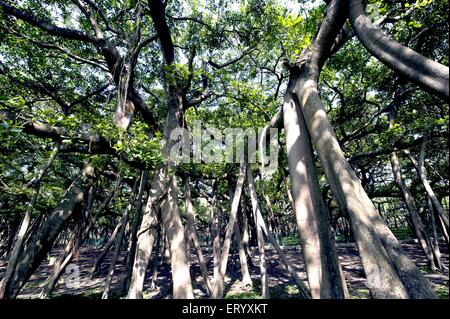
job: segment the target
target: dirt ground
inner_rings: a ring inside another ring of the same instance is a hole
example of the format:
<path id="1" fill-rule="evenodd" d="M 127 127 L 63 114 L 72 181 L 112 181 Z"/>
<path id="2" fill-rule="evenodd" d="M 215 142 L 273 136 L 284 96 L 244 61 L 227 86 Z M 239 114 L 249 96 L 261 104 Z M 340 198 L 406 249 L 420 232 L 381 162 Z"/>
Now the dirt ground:
<path id="1" fill-rule="evenodd" d="M 101 251 L 101 249 L 83 248 L 77 258 L 73 260 L 70 269 L 79 269 L 79 281 L 69 280 L 75 273 L 63 274 L 53 294 L 53 298 L 100 298 L 103 290 L 105 277 L 108 269 L 111 251 L 103 263 L 99 276 L 91 279 L 89 272 Z M 361 263 L 358 256 L 358 252 L 354 244 L 338 244 L 338 253 L 351 298 L 370 298 L 367 288 Z M 260 285 L 259 276 L 258 258 L 255 250 L 253 254 L 253 265 L 248 265 L 253 281 L 253 287 L 245 286 L 241 283 L 238 256 L 231 254 L 226 279 L 225 298 L 258 298 Z M 275 251 L 267 246 L 269 282 L 271 298 L 299 298 L 298 290 Z M 449 286 L 449 271 L 432 273 L 427 270 L 425 257 L 418 244 L 410 241 L 402 243 L 403 247 L 425 275 L 431 282 L 435 290 L 441 298 L 448 298 Z M 51 263 L 52 259 L 60 253 L 61 247 L 53 249 L 49 259 L 42 263 L 21 292 L 18 298 L 38 298 L 43 285 L 52 268 Z M 144 298 L 170 298 L 171 291 L 170 272 L 170 267 L 163 263 L 158 274 L 157 285 L 156 289 L 149 289 L 152 273 L 150 268 L 147 272 L 147 277 L 144 289 Z M 190 256 L 191 264 L 191 271 L 196 298 L 208 298 L 203 284 L 200 270 L 194 253 Z M 307 285 L 306 276 L 300 249 L 296 247 L 284 247 L 285 252 L 291 264 Z M 114 296 L 114 288 L 124 273 L 124 263 L 125 255 L 123 252 L 117 265 L 113 283 L 112 295 Z M 440 247 L 444 263 L 448 269 L 449 263 L 448 247 L 443 242 Z M 211 276 L 212 278 L 212 257 L 208 251 L 204 250 Z M 0 279 L 4 274 L 6 265 L 5 261 L 0 260 Z M 124 297 L 115 295 L 116 299 Z"/>

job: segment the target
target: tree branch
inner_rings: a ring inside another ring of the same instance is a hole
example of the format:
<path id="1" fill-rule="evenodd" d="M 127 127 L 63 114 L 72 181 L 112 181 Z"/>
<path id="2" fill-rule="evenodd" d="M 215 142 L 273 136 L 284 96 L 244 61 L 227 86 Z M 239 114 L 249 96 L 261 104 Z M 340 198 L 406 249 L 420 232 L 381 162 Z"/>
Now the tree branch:
<path id="1" fill-rule="evenodd" d="M 21 10 L 10 5 L 0 0 L 0 6 L 5 14 L 13 16 L 47 32 L 50 34 L 68 39 L 73 40 L 96 44 L 98 42 L 97 38 L 89 34 L 87 34 L 79 30 L 72 29 L 59 27 L 55 25 L 50 22 L 46 21 L 35 16 L 28 12 Z"/>

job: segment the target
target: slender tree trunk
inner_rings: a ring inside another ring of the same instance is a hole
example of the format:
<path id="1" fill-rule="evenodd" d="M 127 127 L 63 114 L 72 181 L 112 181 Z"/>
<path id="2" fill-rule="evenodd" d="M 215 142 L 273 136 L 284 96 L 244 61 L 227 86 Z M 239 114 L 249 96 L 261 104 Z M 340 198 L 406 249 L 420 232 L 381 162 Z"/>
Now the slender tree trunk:
<path id="1" fill-rule="evenodd" d="M 390 159 L 395 182 L 401 192 L 411 218 L 413 229 L 421 247 L 426 257 L 428 262 L 428 266 L 432 271 L 436 271 L 436 266 L 434 260 L 433 253 L 431 247 L 431 242 L 427 234 L 424 226 L 419 215 L 414 199 L 411 193 L 404 183 L 401 171 L 399 160 L 395 151 L 391 153 Z"/>
<path id="2" fill-rule="evenodd" d="M 47 279 L 43 289 L 40 294 L 38 298 L 45 299 L 51 297 L 53 291 L 64 269 L 71 259 L 72 259 L 78 234 L 77 235 L 77 231 L 74 231 L 71 238 L 66 245 L 65 248 L 55 262 L 52 272 Z"/>
<path id="3" fill-rule="evenodd" d="M 100 272 L 101 265 L 114 243 L 116 238 L 122 227 L 123 218 L 120 218 L 115 227 L 107 242 L 103 248 L 103 249 L 96 261 L 90 272 L 91 276 L 92 277 L 96 275 Z"/>
<path id="4" fill-rule="evenodd" d="M 439 223 L 440 228 L 443 234 L 445 240 L 447 244 L 448 247 L 449 243 L 449 235 L 444 223 L 440 215 L 437 215 L 437 216 Z"/>
<path id="5" fill-rule="evenodd" d="M 217 277 L 214 278 L 214 283 L 212 297 L 214 299 L 219 299 L 223 297 L 224 283 L 224 279 L 227 267 L 228 262 L 229 252 L 231 241 L 234 230 L 238 210 L 242 192 L 243 185 L 245 178 L 245 163 L 241 163 L 240 166 L 238 178 L 234 194 L 231 205 L 231 211 L 229 219 L 225 232 L 225 236 L 223 244 L 222 252 L 218 261 L 218 266 Z"/>
<path id="6" fill-rule="evenodd" d="M 187 241 L 191 240 L 195 250 L 204 282 L 210 296 L 212 295 L 213 289 L 207 270 L 206 265 L 199 241 L 198 240 L 195 228 L 195 218 L 192 205 L 191 197 L 191 193 L 189 184 L 189 180 L 186 178 L 184 182 L 185 188 L 185 209 L 187 224 L 186 226 L 187 230 Z"/>
<path id="7" fill-rule="evenodd" d="M 9 255 L 14 242 L 14 240 L 18 232 L 19 227 L 21 222 L 20 219 L 20 215 L 17 211 L 14 216 L 14 217 L 10 230 L 4 254 L 5 258 L 5 260 L 7 256 L 9 260 Z"/>
<path id="8" fill-rule="evenodd" d="M 49 158 L 29 183 L 32 187 L 33 190 L 31 199 L 27 206 L 27 209 L 18 232 L 16 241 L 8 261 L 6 272 L 4 277 L 0 283 L 0 299 L 7 298 L 8 294 L 8 291 L 14 277 L 14 273 L 19 259 L 20 254 L 24 245 L 25 238 L 32 218 L 32 213 L 38 197 L 40 189 L 40 186 L 42 179 L 57 156 L 61 143 L 62 142 L 58 140 L 55 144 Z"/>
<path id="9" fill-rule="evenodd" d="M 262 299 L 269 299 L 270 297 L 269 285 L 267 273 L 267 269 L 265 252 L 263 235 L 261 227 L 259 227 L 258 217 L 260 214 L 260 209 L 258 203 L 257 195 L 253 177 L 250 166 L 247 166 L 247 180 L 250 194 L 252 203 L 253 212 L 253 216 L 255 221 L 257 238 L 260 261 L 261 288 L 262 290 Z"/>
<path id="10" fill-rule="evenodd" d="M 89 232 L 93 226 L 96 222 L 97 218 L 91 220 L 87 226 L 87 227 L 77 233 L 74 233 L 72 237 L 66 245 L 65 249 L 60 255 L 54 265 L 51 275 L 47 279 L 43 289 L 40 294 L 39 298 L 44 299 L 51 297 L 54 289 L 63 272 L 74 256 L 78 252 L 80 247 L 82 243 L 88 236 Z"/>
<path id="11" fill-rule="evenodd" d="M 211 205 L 210 210 L 210 230 L 211 236 L 213 243 L 212 247 L 213 257 L 213 288 L 215 285 L 215 281 L 218 277 L 220 260 L 220 240 L 219 223 L 218 212 L 216 209 L 216 196 L 214 195 L 215 189 L 215 182 L 213 182 L 212 189 L 213 196 Z"/>
<path id="12" fill-rule="evenodd" d="M 274 214 L 271 202 L 269 196 L 263 191 L 263 195 L 266 205 L 269 217 L 270 218 L 269 225 L 271 225 L 271 227 L 269 227 L 269 229 L 274 235 L 277 240 L 279 239 L 279 226 L 277 222 L 277 220 Z"/>
<path id="13" fill-rule="evenodd" d="M 129 215 L 136 197 L 136 191 L 138 184 L 138 178 L 136 178 L 133 186 L 129 201 L 126 207 L 120 222 L 121 226 L 116 239 L 115 247 L 110 265 L 107 276 L 105 282 L 105 286 L 104 291 L 102 295 L 102 299 L 108 299 L 110 294 L 110 290 L 113 276 L 114 274 L 115 268 L 122 244 L 122 242 L 125 236 L 125 230 L 129 220 Z"/>
<path id="14" fill-rule="evenodd" d="M 428 142 L 428 137 L 424 136 L 420 151 L 417 165 L 415 165 L 419 175 L 421 181 L 426 191 L 428 196 L 432 202 L 437 211 L 444 223 L 446 227 L 448 233 L 449 227 L 449 221 L 440 202 L 436 196 L 428 180 L 425 167 L 425 161 L 426 149 Z"/>
<path id="15" fill-rule="evenodd" d="M 121 223 L 122 219 L 123 218 L 119 219 L 110 236 L 109 237 L 107 242 L 103 248 L 101 253 L 97 259 L 95 263 L 90 272 L 90 276 L 92 277 L 97 276 L 101 268 L 101 265 L 115 241 L 117 235 L 121 227 Z M 118 173 L 118 177 L 117 178 L 111 194 L 111 199 L 115 199 L 117 193 L 122 182 L 122 177 L 120 173 Z M 109 200 L 106 202 L 109 203 Z"/>
<path id="16" fill-rule="evenodd" d="M 272 245 L 277 252 L 284 265 L 288 271 L 294 281 L 300 292 L 303 298 L 310 299 L 312 294 L 310 292 L 298 275 L 292 267 L 280 246 L 278 244 L 275 238 L 271 232 L 267 227 L 260 211 L 258 209 L 257 214 L 257 220 L 258 224 L 257 227 L 261 228 L 262 232 Z"/>
<path id="17" fill-rule="evenodd" d="M 23 286 L 45 257 L 52 247 L 54 242 L 57 238 L 66 222 L 72 215 L 76 209 L 80 207 L 84 199 L 85 194 L 93 182 L 94 170 L 92 166 L 86 165 L 83 170 L 82 174 L 72 183 L 65 193 L 61 202 L 50 215 L 37 232 L 27 247 L 19 257 L 14 276 L 10 289 L 6 292 L 5 297 L 10 298 L 15 298 L 18 294 Z"/>
<path id="18" fill-rule="evenodd" d="M 433 236 L 433 244 L 432 242 L 433 250 L 433 254 L 435 259 L 435 263 L 438 269 L 443 270 L 445 267 L 443 263 L 441 258 L 441 254 L 439 246 L 439 239 L 437 233 L 435 218 L 434 208 L 431 199 L 427 196 L 427 200 L 430 212 L 430 217 Z"/>
<path id="19" fill-rule="evenodd" d="M 133 265 L 136 252 L 137 236 L 138 228 L 140 224 L 141 220 L 142 207 L 143 201 L 143 196 L 145 191 L 148 174 L 148 171 L 142 171 L 141 176 L 139 191 L 137 198 L 137 202 L 135 211 L 135 214 L 130 232 L 130 238 L 128 248 L 127 256 L 125 265 L 125 273 L 126 273 L 122 287 L 123 290 L 122 293 L 128 291 L 130 286 L 131 276 L 132 278 Z"/>

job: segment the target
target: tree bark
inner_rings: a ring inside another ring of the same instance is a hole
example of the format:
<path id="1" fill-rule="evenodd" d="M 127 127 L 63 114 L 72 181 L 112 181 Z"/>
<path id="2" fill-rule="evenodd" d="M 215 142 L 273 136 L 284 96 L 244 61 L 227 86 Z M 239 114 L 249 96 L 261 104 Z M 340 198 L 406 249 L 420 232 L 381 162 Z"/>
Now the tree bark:
<path id="1" fill-rule="evenodd" d="M 174 299 L 193 299 L 194 297 L 188 261 L 186 249 L 186 243 L 184 233 L 184 229 L 180 218 L 177 200 L 178 196 L 178 192 L 175 177 L 171 176 L 169 183 L 169 190 L 166 201 L 163 206 L 161 217 L 164 229 L 168 238 L 170 252 L 172 275 L 172 282 L 173 290 L 172 295 Z"/>
<path id="2" fill-rule="evenodd" d="M 133 265 L 136 252 L 137 236 L 138 228 L 140 224 L 141 220 L 143 199 L 147 181 L 148 171 L 142 171 L 140 183 L 139 188 L 139 192 L 137 197 L 137 201 L 135 210 L 135 214 L 130 232 L 130 237 L 127 254 L 125 270 L 126 275 L 125 276 L 122 287 L 123 291 L 121 292 L 126 292 L 129 290 L 132 273 L 133 269 Z"/>
<path id="3" fill-rule="evenodd" d="M 82 204 L 85 194 L 93 182 L 94 172 L 94 168 L 88 164 L 83 169 L 82 173 L 70 186 L 65 193 L 61 202 L 42 225 L 30 243 L 20 256 L 15 270 L 15 274 L 11 285 L 5 296 L 8 298 L 15 298 L 18 294 L 28 279 L 36 269 L 51 249 L 53 244 L 66 222 L 72 215 L 77 208 Z"/>
<path id="4" fill-rule="evenodd" d="M 214 299 L 219 299 L 223 297 L 224 283 L 224 278 L 226 271 L 228 262 L 229 252 L 232 237 L 236 221 L 239 204 L 241 197 L 243 185 L 245 178 L 245 163 L 241 163 L 238 177 L 234 194 L 231 205 L 231 211 L 228 223 L 226 227 L 225 234 L 222 251 L 220 257 L 218 261 L 218 268 L 217 277 L 214 278 L 213 292 L 211 297 Z"/>
<path id="5" fill-rule="evenodd" d="M 418 162 L 415 166 L 417 170 L 421 181 L 426 191 L 428 196 L 431 200 L 436 210 L 443 221 L 446 227 L 448 233 L 449 227 L 449 220 L 445 213 L 443 208 L 441 204 L 435 194 L 428 180 L 426 171 L 425 166 L 425 161 L 426 149 L 428 142 L 428 138 L 424 135 L 420 150 Z"/>
<path id="6" fill-rule="evenodd" d="M 250 166 L 247 166 L 247 179 L 252 205 L 252 209 L 253 215 L 255 222 L 259 254 L 260 258 L 260 262 L 261 288 L 261 295 L 262 299 L 270 299 L 269 283 L 268 281 L 266 260 L 263 233 L 261 227 L 258 227 L 259 224 L 258 217 L 260 214 L 260 209 L 258 203 L 257 195 L 253 177 Z"/>
<path id="7" fill-rule="evenodd" d="M 206 265 L 204 258 L 198 238 L 196 233 L 195 226 L 195 218 L 191 198 L 191 193 L 190 189 L 189 180 L 186 178 L 184 182 L 185 184 L 185 207 L 186 219 L 187 237 L 187 241 L 192 240 L 193 245 L 196 253 L 203 279 L 209 295 L 211 296 L 213 292 L 213 287 L 210 281 Z"/>
<path id="8" fill-rule="evenodd" d="M 428 266 L 430 270 L 435 271 L 436 267 L 431 246 L 431 242 L 427 234 L 424 226 L 418 213 L 416 205 L 413 197 L 410 191 L 404 183 L 399 160 L 395 151 L 391 153 L 390 160 L 395 182 L 401 192 L 409 213 L 415 234 L 424 253 L 426 257 L 428 262 Z"/>
<path id="9" fill-rule="evenodd" d="M 150 260 L 156 233 L 156 227 L 158 223 L 158 219 L 155 211 L 157 208 L 152 206 L 155 200 L 153 192 L 151 190 L 144 211 L 142 222 L 139 230 L 137 234 L 137 244 L 134 261 L 133 269 L 127 296 L 128 299 L 143 299 L 143 288 L 146 271 Z"/>
<path id="10" fill-rule="evenodd" d="M 240 225 L 242 218 L 238 218 L 237 223 L 235 227 L 235 236 L 238 252 L 240 264 L 241 273 L 242 279 L 242 283 L 247 286 L 253 286 L 250 274 L 248 268 L 247 257 L 244 246 L 244 240 L 243 235 L 240 229 Z M 239 215 L 243 215 L 241 209 L 241 214 Z"/>
<path id="11" fill-rule="evenodd" d="M 17 239 L 10 256 L 8 262 L 5 275 L 0 284 L 0 300 L 7 297 L 9 288 L 12 282 L 17 264 L 24 245 L 25 237 L 29 228 L 32 217 L 32 213 L 39 194 L 41 182 L 46 173 L 55 159 L 61 146 L 61 140 L 56 141 L 50 156 L 48 159 L 30 182 L 33 190 L 31 199 L 27 206 L 27 211 L 26 211 L 17 235 Z"/>
<path id="12" fill-rule="evenodd" d="M 430 212 L 430 217 L 433 236 L 433 240 L 432 244 L 433 248 L 433 254 L 435 259 L 435 263 L 438 269 L 442 270 L 446 267 L 445 266 L 442 261 L 441 256 L 441 254 L 439 246 L 439 238 L 438 238 L 436 225 L 434 209 L 431 199 L 427 196 L 427 200 Z"/>
<path id="13" fill-rule="evenodd" d="M 122 226 L 123 218 L 120 218 L 115 227 L 109 238 L 102 251 L 100 255 L 97 259 L 95 263 L 90 272 L 91 277 L 98 275 L 100 271 L 101 265 L 106 256 L 113 245 L 118 234 L 119 233 Z"/>
<path id="14" fill-rule="evenodd" d="M 287 153 L 292 186 L 293 208 L 296 217 L 302 251 L 304 257 L 306 270 L 312 298 L 339 299 L 346 297 L 346 287 L 340 267 L 331 231 L 329 219 L 318 183 L 310 138 L 300 107 L 288 87 L 283 106 Z"/>
<path id="15" fill-rule="evenodd" d="M 390 68 L 400 73 L 408 79 L 433 94 L 440 97 L 446 101 L 449 101 L 449 68 L 446 66 L 427 58 L 413 50 L 391 39 L 376 28 L 365 14 L 365 9 L 364 0 L 350 0 L 350 4 L 349 17 L 356 35 L 366 49 L 375 57 Z"/>
<path id="16" fill-rule="evenodd" d="M 373 298 L 432 298 L 436 297 L 429 283 L 423 276 L 415 265 L 403 250 L 400 244 L 388 227 L 382 220 L 376 209 L 362 186 L 357 176 L 347 162 L 324 109 L 318 93 L 317 84 L 320 71 L 327 58 L 337 33 L 340 29 L 345 19 L 340 13 L 340 6 L 346 3 L 333 0 L 330 4 L 325 18 L 309 53 L 304 54 L 299 61 L 299 66 L 291 70 L 291 79 L 296 82 L 294 89 L 294 93 L 298 98 L 312 141 L 316 149 L 328 183 L 342 210 L 347 212 L 352 226 L 354 236 L 358 247 L 366 277 L 369 290 Z"/>
<path id="17" fill-rule="evenodd" d="M 119 256 L 121 246 L 125 236 L 125 230 L 129 220 L 129 215 L 136 197 L 136 191 L 138 184 L 138 178 L 136 178 L 132 190 L 129 201 L 126 207 L 120 222 L 121 225 L 116 239 L 113 255 L 105 282 L 105 286 L 104 291 L 102 295 L 102 299 L 108 299 L 110 294 L 110 290 L 113 277 L 117 260 Z"/>

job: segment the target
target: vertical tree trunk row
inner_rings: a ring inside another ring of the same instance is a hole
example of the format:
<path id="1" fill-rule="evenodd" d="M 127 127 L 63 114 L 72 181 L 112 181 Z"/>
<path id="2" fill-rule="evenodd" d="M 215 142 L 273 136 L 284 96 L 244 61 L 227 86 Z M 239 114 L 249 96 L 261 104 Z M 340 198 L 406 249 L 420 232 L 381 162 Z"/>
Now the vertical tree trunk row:
<path id="1" fill-rule="evenodd" d="M 241 163 L 240 166 L 238 178 L 234 194 L 231 205 L 231 211 L 228 223 L 226 227 L 225 234 L 222 251 L 218 260 L 218 266 L 217 277 L 214 278 L 214 282 L 212 298 L 217 299 L 223 297 L 224 283 L 224 278 L 228 262 L 229 252 L 231 241 L 235 226 L 239 204 L 241 198 L 242 190 L 245 178 L 245 172 L 246 168 L 244 163 Z"/>

